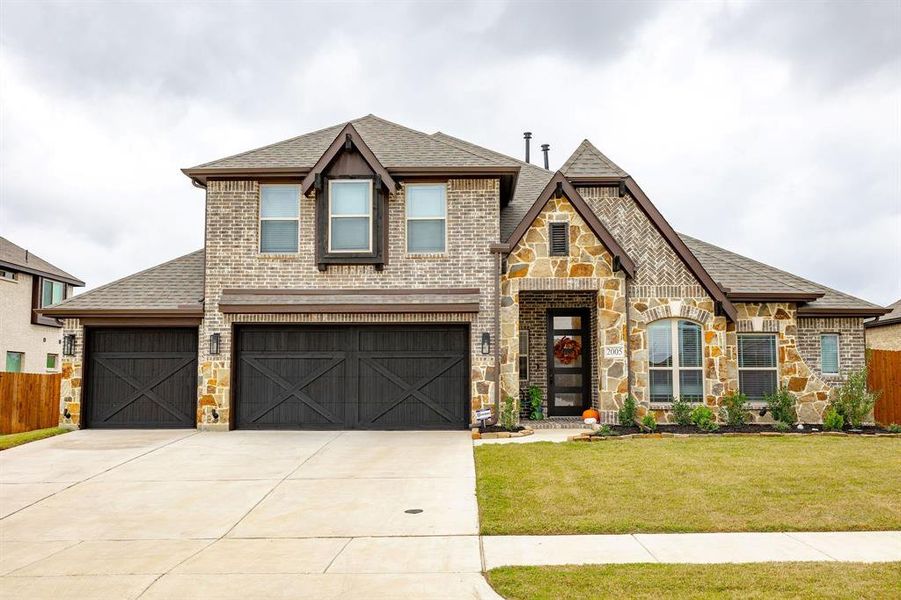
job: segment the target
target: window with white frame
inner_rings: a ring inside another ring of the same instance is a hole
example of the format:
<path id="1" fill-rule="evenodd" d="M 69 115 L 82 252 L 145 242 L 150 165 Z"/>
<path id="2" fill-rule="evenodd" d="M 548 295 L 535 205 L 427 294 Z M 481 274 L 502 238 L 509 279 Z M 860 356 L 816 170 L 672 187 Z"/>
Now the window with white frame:
<path id="1" fill-rule="evenodd" d="M 778 386 L 778 368 L 776 334 L 737 334 L 738 354 L 739 391 L 743 393 L 749 400 L 759 402 L 764 400 L 766 396 L 776 391 Z"/>
<path id="2" fill-rule="evenodd" d="M 65 285 L 64 283 L 47 279 L 42 279 L 41 304 L 41 308 L 46 307 L 62 301 L 65 296 Z"/>
<path id="3" fill-rule="evenodd" d="M 443 253 L 446 249 L 446 217 L 447 213 L 446 198 L 446 185 L 442 183 L 436 184 L 406 184 L 407 253 Z"/>
<path id="4" fill-rule="evenodd" d="M 821 372 L 824 374 L 830 374 L 835 375 L 839 374 L 839 335 L 833 333 L 829 334 L 822 334 L 820 338 L 820 344 Z"/>
<path id="5" fill-rule="evenodd" d="M 298 249 L 299 211 L 299 187 L 295 185 L 262 185 L 260 195 L 260 251 L 264 253 L 296 253 Z"/>
<path id="6" fill-rule="evenodd" d="M 699 402 L 703 400 L 702 339 L 701 325 L 687 320 L 670 319 L 652 322 L 648 327 L 650 402 L 671 402 L 675 397 L 691 402 Z"/>
<path id="7" fill-rule="evenodd" d="M 519 379 L 526 382 L 529 378 L 529 330 L 521 330 L 519 338 L 519 356 L 518 360 L 519 372 Z"/>
<path id="8" fill-rule="evenodd" d="M 329 180 L 329 248 L 329 252 L 342 253 L 366 253 L 372 251 L 372 181 L 368 179 L 358 179 L 354 180 Z"/>

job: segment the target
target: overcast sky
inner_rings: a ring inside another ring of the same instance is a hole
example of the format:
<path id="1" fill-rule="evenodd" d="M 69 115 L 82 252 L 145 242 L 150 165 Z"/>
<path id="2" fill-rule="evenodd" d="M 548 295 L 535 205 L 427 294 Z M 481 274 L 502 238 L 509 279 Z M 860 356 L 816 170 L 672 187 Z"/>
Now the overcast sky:
<path id="1" fill-rule="evenodd" d="M 370 113 L 428 132 L 439 130 L 520 157 L 523 130 L 534 131 L 533 144 L 550 143 L 552 168 L 559 166 L 586 136 L 637 180 L 673 226 L 683 232 L 882 305 L 901 298 L 901 2 L 720 2 L 473 3 L 469 4 L 226 2 L 24 2 L 0 1 L 0 234 L 88 282 L 88 289 L 203 246 L 203 194 L 178 170 Z"/>

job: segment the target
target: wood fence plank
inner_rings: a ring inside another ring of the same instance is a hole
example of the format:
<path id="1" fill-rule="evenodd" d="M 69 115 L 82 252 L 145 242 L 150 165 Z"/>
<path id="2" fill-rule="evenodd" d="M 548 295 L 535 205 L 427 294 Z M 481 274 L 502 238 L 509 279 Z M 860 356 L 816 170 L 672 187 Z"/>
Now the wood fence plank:
<path id="1" fill-rule="evenodd" d="M 61 374 L 14 373 L 0 372 L 0 434 L 16 433 L 57 426 L 59 422 L 59 410 Z"/>
<path id="2" fill-rule="evenodd" d="M 874 411 L 875 421 L 887 426 L 892 423 L 901 424 L 901 351 L 871 350 L 869 358 L 868 383 L 871 390 L 880 392 Z"/>

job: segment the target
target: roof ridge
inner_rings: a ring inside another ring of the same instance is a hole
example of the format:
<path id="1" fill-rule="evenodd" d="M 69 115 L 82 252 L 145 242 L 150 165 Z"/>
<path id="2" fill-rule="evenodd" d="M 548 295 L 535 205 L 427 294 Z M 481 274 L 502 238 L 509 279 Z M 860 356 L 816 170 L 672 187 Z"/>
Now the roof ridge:
<path id="1" fill-rule="evenodd" d="M 205 252 L 205 247 L 147 268 L 140 271 L 115 280 L 88 291 L 69 297 L 61 302 L 46 308 L 56 308 L 61 307 L 75 300 L 81 300 L 94 293 L 108 288 L 115 285 L 163 267 L 170 264 L 187 258 L 197 254 Z"/>
<path id="2" fill-rule="evenodd" d="M 576 162 L 585 152 L 587 150 L 586 143 L 589 143 L 586 137 L 577 147 L 575 151 L 569 156 L 560 168 L 561 171 L 564 172 Z"/>
<path id="3" fill-rule="evenodd" d="M 26 256 L 30 256 L 46 264 L 57 271 L 59 273 L 47 273 L 50 275 L 61 276 L 66 277 L 73 281 L 81 282 L 81 286 L 85 283 L 75 276 L 51 262 L 26 248 L 19 245 L 4 236 L 0 236 L 0 240 L 20 250 L 26 254 Z M 18 267 L 25 269 L 29 268 L 40 271 L 44 274 L 45 269 L 25 264 L 17 264 Z"/>
<path id="4" fill-rule="evenodd" d="M 447 141 L 434 136 L 440 135 L 468 146 L 474 147 L 485 151 L 490 154 L 498 155 L 515 162 L 520 165 L 535 169 L 548 174 L 553 175 L 553 171 L 544 168 L 532 163 L 524 161 L 497 151 L 451 135 L 441 131 L 437 131 L 429 136 L 447 144 Z M 469 149 L 470 153 L 473 150 Z M 485 158 L 492 158 L 490 157 L 482 157 Z M 460 147 L 455 145 L 453 147 Z"/>

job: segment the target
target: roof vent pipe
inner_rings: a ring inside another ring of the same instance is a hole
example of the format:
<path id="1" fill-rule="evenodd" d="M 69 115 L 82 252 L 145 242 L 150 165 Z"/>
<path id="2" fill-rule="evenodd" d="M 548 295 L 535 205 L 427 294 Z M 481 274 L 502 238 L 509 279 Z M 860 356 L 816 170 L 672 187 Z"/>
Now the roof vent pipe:
<path id="1" fill-rule="evenodd" d="M 541 149 L 544 155 L 544 167 L 547 171 L 549 168 L 549 144 L 542 144 Z"/>
<path id="2" fill-rule="evenodd" d="M 526 131 L 523 135 L 525 142 L 525 162 L 530 163 L 530 140 L 532 136 L 532 132 Z"/>

